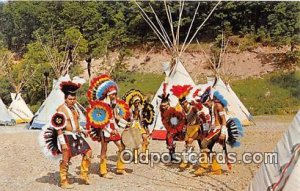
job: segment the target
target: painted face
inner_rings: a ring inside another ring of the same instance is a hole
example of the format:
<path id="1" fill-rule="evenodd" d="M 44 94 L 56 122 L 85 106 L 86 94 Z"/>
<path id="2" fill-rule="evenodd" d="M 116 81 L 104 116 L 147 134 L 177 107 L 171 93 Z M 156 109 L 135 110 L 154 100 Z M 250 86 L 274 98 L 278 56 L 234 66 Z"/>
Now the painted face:
<path id="1" fill-rule="evenodd" d="M 66 105 L 69 107 L 71 107 L 75 105 L 77 98 L 76 100 L 76 96 L 72 95 L 68 95 L 66 99 L 65 100 Z"/>

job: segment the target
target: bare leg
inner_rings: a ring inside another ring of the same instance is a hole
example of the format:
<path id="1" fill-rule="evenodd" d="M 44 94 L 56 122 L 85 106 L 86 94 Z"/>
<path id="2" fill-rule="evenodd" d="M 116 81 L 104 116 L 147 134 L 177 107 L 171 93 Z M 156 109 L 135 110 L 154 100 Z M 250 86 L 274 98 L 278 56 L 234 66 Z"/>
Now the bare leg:
<path id="1" fill-rule="evenodd" d="M 101 140 L 101 148 L 100 159 L 100 163 L 99 170 L 100 176 L 105 178 L 112 179 L 113 177 L 108 174 L 107 167 L 107 161 L 106 157 L 107 151 L 108 142 L 104 140 L 104 138 L 105 140 L 104 135 Z"/>
<path id="2" fill-rule="evenodd" d="M 148 148 L 149 143 L 148 139 L 148 135 L 146 134 L 142 134 L 143 141 L 142 148 L 142 152 L 145 153 Z"/>

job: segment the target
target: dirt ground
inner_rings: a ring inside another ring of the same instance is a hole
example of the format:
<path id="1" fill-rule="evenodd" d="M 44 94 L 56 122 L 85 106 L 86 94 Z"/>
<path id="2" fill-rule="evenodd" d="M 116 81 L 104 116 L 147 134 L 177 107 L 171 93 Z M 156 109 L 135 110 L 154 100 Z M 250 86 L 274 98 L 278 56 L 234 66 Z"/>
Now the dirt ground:
<path id="1" fill-rule="evenodd" d="M 252 51 L 232 52 L 226 54 L 223 58 L 222 66 L 219 72 L 222 76 L 226 76 L 232 78 L 237 78 L 258 77 L 269 72 L 271 72 L 277 69 L 276 57 L 273 56 L 284 53 L 288 50 L 286 46 L 280 49 L 269 47 L 258 47 Z M 170 55 L 165 51 L 151 51 L 147 52 L 139 49 L 132 49 L 132 55 L 125 60 L 123 62 L 128 70 L 133 72 L 148 73 L 154 73 L 163 74 L 163 70 L 162 63 L 169 62 L 171 59 Z M 199 52 L 186 52 L 182 54 L 181 59 L 184 66 L 193 79 L 198 83 L 198 80 L 210 75 L 214 75 L 209 63 L 207 53 Z M 103 62 L 103 58 L 95 59 L 92 60 L 92 75 L 98 74 L 100 72 L 108 72 L 111 67 L 116 61 L 118 56 L 118 52 L 114 52 L 107 58 L 107 62 Z M 88 80 L 88 75 L 86 63 L 82 61 L 81 65 L 84 70 L 83 76 Z"/>
<path id="2" fill-rule="evenodd" d="M 220 175 L 212 175 L 208 174 L 200 177 L 196 177 L 191 173 L 195 170 L 191 168 L 183 172 L 178 172 L 178 165 L 167 166 L 161 163 L 153 165 L 154 167 L 144 164 L 130 164 L 126 166 L 127 175 L 117 175 L 114 173 L 116 160 L 116 146 L 112 143 L 110 143 L 108 150 L 109 169 L 110 168 L 115 179 L 110 180 L 99 177 L 98 172 L 100 145 L 88 139 L 94 154 L 90 171 L 91 185 L 80 185 L 78 182 L 81 157 L 77 156 L 71 160 L 72 164 L 69 171 L 71 176 L 71 180 L 75 186 L 73 190 L 156 190 L 238 190 L 245 190 L 261 164 L 234 164 L 232 171 L 228 171 L 226 165 L 223 164 L 224 174 Z M 20 125 L 13 127 L 0 127 L 0 138 L 1 142 L 0 153 L 0 191 L 30 190 L 62 190 L 58 187 L 59 181 L 58 162 L 47 159 L 41 153 L 37 138 L 40 131 L 36 130 L 28 130 L 24 129 L 24 125 Z M 292 121 L 292 117 L 265 116 L 255 117 L 256 126 L 245 127 L 245 135 L 242 139 L 242 145 L 238 148 L 230 149 L 228 151 L 237 152 L 240 157 L 244 151 L 249 152 L 268 152 L 272 151 L 276 144 Z M 167 152 L 166 146 L 164 141 L 158 141 L 152 140 L 150 146 L 150 151 Z M 177 151 L 183 151 L 183 142 L 177 142 Z"/>

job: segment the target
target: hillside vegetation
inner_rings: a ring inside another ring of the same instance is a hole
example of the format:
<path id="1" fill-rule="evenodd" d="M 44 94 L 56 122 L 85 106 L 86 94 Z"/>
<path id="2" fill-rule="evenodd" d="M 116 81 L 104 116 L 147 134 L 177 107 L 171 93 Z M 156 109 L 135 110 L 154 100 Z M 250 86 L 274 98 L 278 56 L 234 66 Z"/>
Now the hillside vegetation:
<path id="1" fill-rule="evenodd" d="M 129 71 L 123 63 L 131 56 L 137 57 L 140 55 L 133 55 L 132 47 L 140 47 L 143 51 L 147 51 L 160 43 L 155 34 L 141 16 L 137 7 L 132 1 L 110 2 L 83 2 L 66 2 L 61 1 L 49 2 L 39 2 L 31 1 L 25 2 L 5 1 L 0 3 L 0 56 L 1 60 L 0 81 L 0 96 L 6 104 L 10 103 L 10 92 L 15 92 L 17 88 L 12 85 L 25 80 L 27 82 L 21 90 L 24 99 L 31 107 L 33 111 L 37 110 L 45 98 L 45 91 L 46 85 L 49 93 L 52 87 L 52 80 L 56 79 L 62 74 L 56 71 L 66 63 L 67 50 L 73 48 L 73 64 L 68 72 L 71 76 L 82 75 L 87 70 L 79 63 L 90 57 L 94 59 L 101 58 L 102 62 L 98 64 L 97 68 L 94 72 L 99 73 L 104 70 L 115 78 L 120 85 L 121 96 L 126 90 L 133 88 L 139 88 L 148 95 L 155 93 L 163 78 L 160 71 L 153 74 L 138 69 Z M 288 88 L 284 83 L 289 80 L 293 82 L 298 80 L 298 72 L 291 74 L 287 72 L 291 70 L 296 71 L 299 66 L 299 50 L 297 50 L 300 40 L 300 2 L 222 2 L 196 36 L 200 43 L 209 48 L 220 49 L 221 33 L 230 40 L 231 52 L 235 53 L 241 51 L 252 52 L 261 47 L 288 47 L 285 52 L 272 55 L 260 54 L 261 65 L 268 63 L 284 63 L 276 66 L 281 72 L 268 75 L 262 79 L 252 79 L 233 82 L 234 88 L 254 114 L 290 113 L 296 110 L 293 104 L 297 105 L 297 87 L 293 84 Z M 180 45 L 184 42 L 198 2 L 185 2 L 180 30 Z M 169 32 L 169 24 L 165 12 L 163 2 L 157 1 L 139 2 L 141 7 L 149 14 L 151 20 L 156 20 L 148 3 L 153 7 L 165 28 Z M 201 1 L 191 33 L 193 34 L 212 9 L 217 2 L 205 2 Z M 168 2 L 172 13 L 174 27 L 177 27 L 179 2 Z M 255 103 L 256 98 L 270 100 L 277 103 L 268 105 L 269 110 Z M 261 84 L 262 90 L 257 90 L 253 93 L 247 93 L 247 86 L 255 88 L 255 84 Z M 82 90 L 81 102 L 86 105 L 85 93 L 87 86 L 86 84 Z M 120 52 L 116 60 L 111 62 L 109 55 L 113 52 Z M 193 53 L 198 43 L 193 41 L 188 50 Z M 271 95 L 263 96 L 268 87 Z M 53 62 L 59 65 L 55 72 Z M 49 74 L 47 84 L 44 74 Z M 201 68 L 195 64 L 193 69 Z M 156 50 L 162 50 L 161 44 Z M 248 70 L 246 62 L 244 71 Z M 195 80 L 200 76 L 193 76 Z M 278 95 L 281 99 L 274 95 Z"/>

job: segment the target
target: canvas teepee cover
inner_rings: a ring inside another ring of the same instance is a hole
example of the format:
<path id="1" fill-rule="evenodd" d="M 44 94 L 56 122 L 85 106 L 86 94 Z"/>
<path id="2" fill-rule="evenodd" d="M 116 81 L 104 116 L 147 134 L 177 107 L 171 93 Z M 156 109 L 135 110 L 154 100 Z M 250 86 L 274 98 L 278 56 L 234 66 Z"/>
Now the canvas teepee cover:
<path id="1" fill-rule="evenodd" d="M 194 87 L 196 85 L 195 84 L 191 77 L 186 70 L 182 64 L 179 59 L 176 59 L 176 63 L 174 67 L 171 71 L 167 68 L 165 72 L 167 76 L 166 77 L 165 81 L 163 82 L 158 90 L 155 95 L 151 103 L 154 107 L 155 113 L 155 119 L 153 124 L 149 127 L 151 133 L 152 130 L 152 138 L 155 139 L 161 139 L 161 140 L 165 139 L 166 135 L 167 132 L 162 123 L 161 116 L 159 109 L 159 107 L 161 100 L 158 96 L 163 94 L 163 83 L 167 83 L 168 84 L 167 88 L 167 92 L 169 92 L 170 94 L 170 102 L 171 106 L 175 106 L 178 102 L 178 98 L 175 96 L 170 93 L 170 88 L 174 85 L 190 85 Z"/>
<path id="2" fill-rule="evenodd" d="M 209 18 L 213 13 L 216 8 L 220 3 L 220 1 L 216 4 L 207 16 L 205 20 L 200 24 L 191 36 L 190 34 L 191 30 L 194 26 L 193 25 L 200 6 L 200 1 L 195 9 L 193 18 L 190 24 L 190 26 L 185 38 L 180 40 L 180 28 L 182 24 L 182 16 L 184 8 L 185 2 L 183 1 L 179 1 L 179 12 L 177 24 L 177 28 L 173 25 L 172 12 L 169 5 L 167 1 L 165 0 L 164 5 L 170 29 L 170 33 L 167 32 L 162 23 L 151 4 L 152 3 L 148 3 L 149 8 L 153 14 L 155 19 L 152 20 L 150 16 L 144 10 L 140 4 L 141 2 L 134 1 L 139 9 L 142 17 L 145 20 L 161 42 L 164 47 L 167 51 L 172 57 L 172 64 L 169 69 L 165 70 L 166 76 L 164 83 L 168 83 L 167 92 L 169 94 L 172 85 L 190 85 L 195 86 L 195 84 L 190 76 L 185 69 L 180 61 L 180 58 L 183 52 L 185 52 L 190 44 L 194 39 L 199 31 L 204 25 Z M 157 139 L 165 139 L 166 131 L 162 124 L 159 109 L 159 105 L 161 100 L 157 97 L 163 93 L 163 84 L 162 84 L 153 99 L 152 103 L 155 109 L 156 118 L 153 125 L 150 128 L 150 133 L 152 130 L 152 138 Z M 178 99 L 170 94 L 171 107 L 177 104 Z M 179 46 L 181 43 L 181 47 Z"/>
<path id="3" fill-rule="evenodd" d="M 30 122 L 33 116 L 33 114 L 31 110 L 30 110 L 21 96 L 21 93 L 17 94 L 15 93 L 11 93 L 12 102 L 8 108 L 9 112 L 13 118 L 16 122 L 17 123 L 19 123 Z"/>
<path id="4" fill-rule="evenodd" d="M 69 76 L 70 75 L 66 75 L 61 77 L 57 80 L 54 80 L 53 84 L 53 88 L 49 95 L 37 112 L 30 126 L 30 128 L 36 129 L 40 129 L 46 124 L 50 123 L 51 118 L 54 113 L 55 113 L 57 108 L 62 104 L 64 103 L 64 95 L 62 91 L 60 90 L 60 86 L 61 82 L 65 81 L 69 81 L 71 80 Z M 86 118 L 82 112 L 80 112 L 80 123 L 83 127 L 84 126 L 86 122 Z"/>
<path id="5" fill-rule="evenodd" d="M 300 112 L 299 110 L 292 123 L 289 128 L 285 133 L 282 138 L 277 144 L 274 151 L 277 153 L 278 159 L 277 163 L 271 164 L 263 164 L 258 171 L 251 182 L 248 188 L 249 191 L 263 190 L 282 191 L 289 191 L 291 190 L 296 191 L 300 191 Z"/>
<path id="6" fill-rule="evenodd" d="M 15 123 L 14 119 L 12 117 L 6 107 L 1 98 L 0 99 L 0 125 L 14 125 Z"/>
<path id="7" fill-rule="evenodd" d="M 212 86 L 214 89 L 215 90 L 220 92 L 228 102 L 228 104 L 229 116 L 236 117 L 241 121 L 244 126 L 246 125 L 250 125 L 251 123 L 252 117 L 250 113 L 231 88 L 229 84 L 225 84 L 221 78 L 219 77 L 208 77 L 207 80 L 208 85 Z"/>

